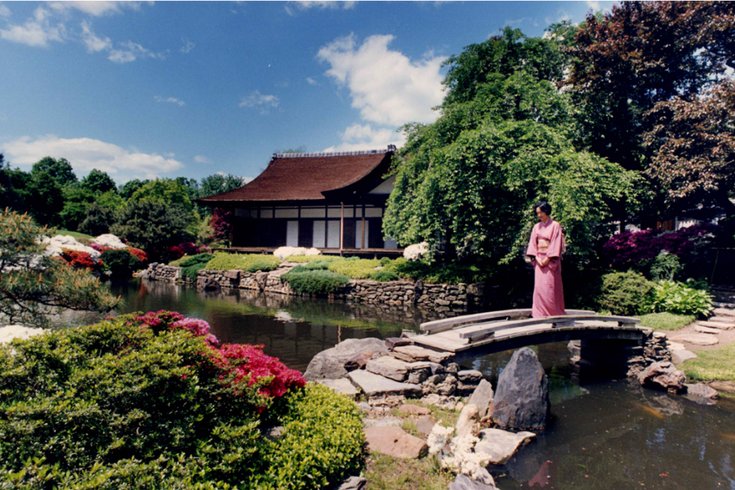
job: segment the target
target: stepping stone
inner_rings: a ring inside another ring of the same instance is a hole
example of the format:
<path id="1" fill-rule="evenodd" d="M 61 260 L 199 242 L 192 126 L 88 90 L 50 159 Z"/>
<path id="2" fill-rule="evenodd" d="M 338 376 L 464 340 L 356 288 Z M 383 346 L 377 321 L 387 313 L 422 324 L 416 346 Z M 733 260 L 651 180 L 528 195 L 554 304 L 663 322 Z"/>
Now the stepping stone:
<path id="1" fill-rule="evenodd" d="M 385 356 L 375 359 L 369 360 L 364 368 L 371 373 L 377 374 L 396 381 L 404 381 L 409 370 L 410 364 L 390 356 Z"/>
<path id="2" fill-rule="evenodd" d="M 721 331 L 721 330 L 716 328 L 712 328 L 710 327 L 697 324 L 694 328 L 696 332 L 704 333 L 705 334 L 712 334 L 716 335 L 722 332 Z"/>
<path id="3" fill-rule="evenodd" d="M 317 380 L 317 383 L 324 385 L 328 387 L 337 393 L 342 394 L 351 398 L 355 399 L 359 393 L 357 389 L 348 379 L 344 378 L 338 379 L 323 379 Z"/>
<path id="4" fill-rule="evenodd" d="M 690 351 L 685 349 L 678 350 L 672 351 L 672 361 L 676 366 L 688 360 L 696 358 L 697 356 L 696 354 Z"/>
<path id="5" fill-rule="evenodd" d="M 357 370 L 348 373 L 349 379 L 365 393 L 368 397 L 389 395 L 393 394 L 402 395 L 421 395 L 422 389 L 420 385 L 398 382 L 370 372 L 363 370 Z"/>
<path id="6" fill-rule="evenodd" d="M 718 338 L 712 335 L 707 334 L 695 333 L 690 334 L 684 334 L 674 337 L 674 340 L 681 342 L 693 344 L 693 345 L 706 346 L 715 345 L 719 343 Z"/>
<path id="7" fill-rule="evenodd" d="M 415 345 L 408 345 L 404 346 L 396 346 L 392 352 L 392 355 L 397 358 L 408 362 L 423 361 L 428 361 L 436 363 L 441 363 L 446 361 L 453 357 L 453 354 L 448 352 L 431 350 Z"/>
<path id="8" fill-rule="evenodd" d="M 722 316 L 735 317 L 735 309 L 725 308 L 715 308 L 713 312 L 715 316 Z"/>
<path id="9" fill-rule="evenodd" d="M 683 344 L 678 342 L 674 342 L 669 340 L 667 343 L 668 346 L 670 351 L 683 350 L 687 349 L 686 348 Z"/>
<path id="10" fill-rule="evenodd" d="M 417 459 L 427 454 L 428 450 L 428 446 L 424 440 L 409 434 L 399 427 L 385 426 L 383 427 L 374 427 L 366 428 L 364 432 L 368 445 L 370 451 L 376 452 L 403 459 Z"/>
<path id="11" fill-rule="evenodd" d="M 735 324 L 735 318 L 731 317 L 723 316 L 713 316 L 706 320 L 706 321 L 718 323 L 733 324 Z"/>
<path id="12" fill-rule="evenodd" d="M 696 325 L 723 330 L 730 330 L 735 328 L 735 323 L 727 323 L 719 321 L 714 321 L 708 320 L 710 321 L 700 321 L 696 323 Z"/>

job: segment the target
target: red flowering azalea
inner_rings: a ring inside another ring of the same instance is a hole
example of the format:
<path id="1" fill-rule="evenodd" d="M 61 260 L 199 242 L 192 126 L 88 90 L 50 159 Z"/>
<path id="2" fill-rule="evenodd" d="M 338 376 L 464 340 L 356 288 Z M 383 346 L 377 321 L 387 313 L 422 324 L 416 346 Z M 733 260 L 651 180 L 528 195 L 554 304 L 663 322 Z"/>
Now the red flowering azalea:
<path id="1" fill-rule="evenodd" d="M 90 253 L 82 251 L 66 249 L 62 249 L 61 257 L 72 267 L 75 268 L 93 270 L 100 268 L 101 264 L 99 260 L 94 258 Z"/>
<path id="2" fill-rule="evenodd" d="M 136 257 L 139 261 L 144 263 L 148 262 L 148 258 L 147 254 L 144 250 L 137 248 L 132 247 L 128 247 L 128 252 L 132 255 Z"/>
<path id="3" fill-rule="evenodd" d="M 235 383 L 246 382 L 250 386 L 256 384 L 260 386 L 259 391 L 262 395 L 275 398 L 282 397 L 289 389 L 303 387 L 306 382 L 299 371 L 288 368 L 277 358 L 264 354 L 261 346 L 242 344 L 223 344 L 218 351 L 229 361 L 230 368 L 235 374 Z"/>

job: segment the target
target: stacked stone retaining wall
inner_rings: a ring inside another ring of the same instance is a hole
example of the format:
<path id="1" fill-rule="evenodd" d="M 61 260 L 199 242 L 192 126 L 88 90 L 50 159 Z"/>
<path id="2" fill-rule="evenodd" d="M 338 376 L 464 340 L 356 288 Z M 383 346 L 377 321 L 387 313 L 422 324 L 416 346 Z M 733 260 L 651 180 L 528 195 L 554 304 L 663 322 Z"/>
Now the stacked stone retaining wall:
<path id="1" fill-rule="evenodd" d="M 424 310 L 430 310 L 437 315 L 462 313 L 482 306 L 485 292 L 482 284 L 428 284 L 421 281 L 399 281 L 381 282 L 370 280 L 352 280 L 343 290 L 332 295 L 333 298 L 342 299 L 348 302 L 372 305 L 386 305 L 396 307 L 414 306 Z M 291 270 L 294 264 L 285 264 L 273 271 L 267 272 L 248 272 L 237 270 L 200 270 L 197 275 L 196 286 L 198 290 L 232 289 L 250 290 L 265 293 L 288 295 L 296 295 L 287 282 L 282 279 L 282 275 Z M 180 268 L 159 264 L 151 264 L 142 277 L 152 280 L 174 283 L 182 282 Z"/>

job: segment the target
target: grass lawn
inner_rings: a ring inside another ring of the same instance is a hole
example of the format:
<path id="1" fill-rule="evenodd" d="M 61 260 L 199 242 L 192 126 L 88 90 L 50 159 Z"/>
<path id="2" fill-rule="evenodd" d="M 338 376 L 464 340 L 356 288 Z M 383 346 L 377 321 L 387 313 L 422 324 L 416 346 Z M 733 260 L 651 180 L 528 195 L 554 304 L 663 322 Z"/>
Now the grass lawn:
<path id="1" fill-rule="evenodd" d="M 370 489 L 393 490 L 397 489 L 406 490 L 446 490 L 448 486 L 455 478 L 452 473 L 441 468 L 435 457 L 429 456 L 416 460 L 401 459 L 379 454 L 371 454 L 368 459 L 364 475 L 368 481 Z"/>
<path id="2" fill-rule="evenodd" d="M 58 229 L 56 234 L 61 235 L 66 235 L 70 236 L 74 238 L 78 241 L 84 244 L 88 244 L 94 237 L 90 235 L 78 232 L 71 231 L 62 229 Z"/>
<path id="3" fill-rule="evenodd" d="M 735 381 L 735 344 L 730 344 L 716 349 L 699 351 L 697 358 L 686 361 L 681 366 L 688 378 L 704 381 Z"/>
<path id="4" fill-rule="evenodd" d="M 677 330 L 688 325 L 696 320 L 695 316 L 675 314 L 662 312 L 643 315 L 640 316 L 641 322 L 641 326 L 649 327 L 655 330 L 666 331 Z"/>

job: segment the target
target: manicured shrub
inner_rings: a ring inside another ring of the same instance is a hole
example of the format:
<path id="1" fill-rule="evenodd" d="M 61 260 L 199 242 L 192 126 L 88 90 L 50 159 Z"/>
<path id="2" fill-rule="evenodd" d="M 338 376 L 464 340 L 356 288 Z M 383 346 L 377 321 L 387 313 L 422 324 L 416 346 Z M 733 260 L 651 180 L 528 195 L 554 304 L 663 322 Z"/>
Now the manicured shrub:
<path id="1" fill-rule="evenodd" d="M 197 276 L 197 272 L 205 267 L 208 262 L 213 258 L 213 255 L 208 253 L 202 253 L 194 255 L 182 257 L 169 263 L 169 265 L 180 267 L 182 268 L 182 275 L 191 281 L 195 281 Z"/>
<path id="2" fill-rule="evenodd" d="M 705 290 L 697 289 L 684 283 L 667 280 L 655 282 L 650 300 L 650 310 L 657 312 L 666 312 L 684 315 L 695 315 L 701 317 L 705 317 L 712 311 L 713 307 L 712 296 Z"/>
<path id="3" fill-rule="evenodd" d="M 334 261 L 329 264 L 329 270 L 338 274 L 341 274 L 353 279 L 366 279 L 376 272 L 376 268 L 380 266 L 380 261 L 376 259 L 363 259 L 355 257 Z"/>
<path id="4" fill-rule="evenodd" d="M 294 393 L 287 398 L 287 415 L 282 419 L 284 430 L 282 437 L 276 439 L 269 444 L 266 460 L 268 469 L 263 482 L 269 487 L 276 488 L 301 489 L 324 488 L 331 482 L 341 481 L 351 474 L 359 471 L 364 453 L 363 448 L 365 443 L 359 411 L 353 401 L 341 396 L 335 396 L 331 390 L 319 384 L 309 383 L 304 391 Z M 330 426 L 329 432 L 323 429 Z"/>
<path id="5" fill-rule="evenodd" d="M 280 264 L 280 259 L 271 255 L 247 254 L 234 254 L 217 252 L 210 261 L 206 264 L 205 269 L 216 270 L 226 270 L 239 269 L 247 272 L 268 271 L 276 269 Z"/>
<path id="6" fill-rule="evenodd" d="M 283 275 L 283 279 L 288 283 L 295 292 L 303 294 L 325 295 L 339 291 L 349 283 L 349 277 L 327 270 L 306 270 L 298 271 L 294 269 Z"/>
<path id="7" fill-rule="evenodd" d="M 650 311 L 649 300 L 653 287 L 653 283 L 645 278 L 642 274 L 632 271 L 604 274 L 602 278 L 602 282 L 600 294 L 597 301 L 601 309 L 609 311 L 614 314 L 631 315 L 646 313 Z"/>
<path id="8" fill-rule="evenodd" d="M 375 272 L 371 274 L 370 278 L 377 281 L 384 282 L 395 281 L 401 279 L 394 271 L 387 269 L 382 269 Z"/>
<path id="9" fill-rule="evenodd" d="M 313 262 L 318 261 L 330 262 L 336 260 L 342 260 L 342 257 L 319 255 L 294 255 L 288 257 L 288 261 L 294 263 L 309 263 Z"/>
<path id="10" fill-rule="evenodd" d="M 219 348 L 205 340 L 210 333 L 207 323 L 164 310 L 136 316 L 126 315 L 91 326 L 58 330 L 0 348 L 0 488 L 323 488 L 338 483 L 350 472 L 359 470 L 364 442 L 359 412 L 351 401 L 320 386 L 304 386 L 304 378 L 255 346 L 226 344 Z M 279 438 L 266 436 L 275 425 L 285 428 Z"/>
<path id="11" fill-rule="evenodd" d="M 110 249 L 103 252 L 100 257 L 102 261 L 111 274 L 111 277 L 115 279 L 129 279 L 134 271 L 142 266 L 142 262 L 138 258 L 127 249 Z"/>

